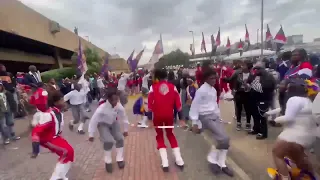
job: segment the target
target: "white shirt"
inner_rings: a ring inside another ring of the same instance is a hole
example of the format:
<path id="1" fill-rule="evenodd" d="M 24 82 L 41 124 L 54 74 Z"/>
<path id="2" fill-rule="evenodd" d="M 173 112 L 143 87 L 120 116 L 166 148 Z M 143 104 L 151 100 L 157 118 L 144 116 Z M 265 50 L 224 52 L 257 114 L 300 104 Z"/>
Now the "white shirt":
<path id="1" fill-rule="evenodd" d="M 98 88 L 104 88 L 103 79 L 102 78 L 98 78 L 97 80 L 97 84 Z"/>
<path id="2" fill-rule="evenodd" d="M 114 107 L 112 107 L 110 103 L 107 100 L 106 102 L 102 104 L 97 108 L 90 121 L 88 129 L 89 137 L 94 137 L 94 134 L 97 128 L 98 123 L 102 122 L 110 125 L 114 123 L 115 121 L 120 120 L 121 120 L 124 126 L 124 131 L 127 132 L 129 127 L 129 123 L 125 110 L 125 108 L 119 103 Z"/>
<path id="3" fill-rule="evenodd" d="M 204 83 L 196 92 L 194 99 L 193 99 L 189 113 L 189 116 L 192 121 L 193 124 L 198 124 L 199 115 L 203 115 L 214 114 L 220 118 L 220 110 L 217 103 L 217 92 L 215 88 L 210 85 L 206 83 Z"/>
<path id="4" fill-rule="evenodd" d="M 150 76 L 150 72 L 149 74 L 145 75 L 142 80 L 142 87 L 148 89 L 149 89 L 148 84 L 148 80 Z"/>
<path id="5" fill-rule="evenodd" d="M 73 105 L 79 105 L 85 103 L 86 101 L 85 102 L 86 93 L 85 93 L 82 91 L 73 90 L 71 91 L 64 96 L 64 101 L 70 101 L 70 104 Z"/>
<path id="6" fill-rule="evenodd" d="M 127 74 L 123 73 L 120 78 L 118 82 L 118 86 L 117 89 L 121 91 L 124 91 L 126 87 L 128 79 L 129 78 L 131 74 Z"/>

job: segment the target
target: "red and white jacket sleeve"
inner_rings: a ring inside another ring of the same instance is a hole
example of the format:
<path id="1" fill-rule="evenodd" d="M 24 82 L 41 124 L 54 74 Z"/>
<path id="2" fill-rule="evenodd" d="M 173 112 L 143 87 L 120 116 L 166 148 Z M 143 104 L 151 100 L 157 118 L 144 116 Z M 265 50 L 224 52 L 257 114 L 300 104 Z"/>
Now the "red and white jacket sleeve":
<path id="1" fill-rule="evenodd" d="M 52 116 L 49 112 L 47 113 L 42 113 L 42 117 L 40 118 L 38 123 L 33 129 L 31 133 L 32 138 L 32 142 L 39 142 L 41 139 L 42 134 L 46 132 L 48 129 L 56 127 L 53 121 L 52 120 Z"/>

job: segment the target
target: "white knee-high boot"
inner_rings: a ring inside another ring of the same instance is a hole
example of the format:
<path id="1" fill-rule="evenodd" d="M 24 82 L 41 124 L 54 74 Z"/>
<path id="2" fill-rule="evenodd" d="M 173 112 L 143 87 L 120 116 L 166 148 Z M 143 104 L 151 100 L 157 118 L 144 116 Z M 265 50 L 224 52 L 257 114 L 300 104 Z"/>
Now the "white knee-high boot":
<path id="1" fill-rule="evenodd" d="M 175 161 L 178 166 L 184 166 L 184 162 L 181 156 L 180 148 L 178 147 L 176 148 L 174 148 L 172 149 L 174 157 L 175 157 Z"/>
<path id="2" fill-rule="evenodd" d="M 169 167 L 168 157 L 167 156 L 167 152 L 166 148 L 160 148 L 159 150 L 160 156 L 162 163 L 162 167 L 167 168 L 165 167 Z"/>
<path id="3" fill-rule="evenodd" d="M 124 149 L 123 147 L 120 148 L 116 148 L 116 160 L 117 162 L 121 162 L 124 161 L 124 155 L 123 157 Z"/>
<path id="4" fill-rule="evenodd" d="M 214 148 L 216 147 L 212 146 L 211 150 L 208 155 L 207 158 L 208 162 L 212 164 L 217 164 L 218 166 L 218 150 Z"/>
<path id="5" fill-rule="evenodd" d="M 59 179 L 68 180 L 68 178 L 66 178 L 66 174 L 67 174 L 71 166 L 71 162 L 63 164 L 59 162 L 58 162 L 50 179 L 51 180 L 57 180 Z"/>
<path id="6" fill-rule="evenodd" d="M 222 168 L 226 167 L 226 163 L 227 155 L 228 150 L 218 150 L 218 165 Z"/>
<path id="7" fill-rule="evenodd" d="M 111 164 L 112 162 L 112 149 L 108 151 L 104 151 L 104 162 L 107 164 Z"/>

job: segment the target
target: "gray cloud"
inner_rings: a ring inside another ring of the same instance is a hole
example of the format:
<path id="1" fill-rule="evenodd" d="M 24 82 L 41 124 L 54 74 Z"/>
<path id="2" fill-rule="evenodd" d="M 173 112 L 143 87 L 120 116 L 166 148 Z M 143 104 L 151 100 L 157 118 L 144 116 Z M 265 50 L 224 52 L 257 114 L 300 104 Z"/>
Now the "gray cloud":
<path id="1" fill-rule="evenodd" d="M 146 52 L 143 58 L 142 62 L 146 62 L 150 57 L 154 46 L 159 37 L 162 32 L 165 53 L 178 48 L 189 53 L 189 46 L 192 41 L 191 35 L 188 31 L 193 29 L 195 36 L 196 48 L 196 52 L 200 52 L 201 32 L 204 32 L 207 45 L 207 49 L 210 49 L 210 34 L 216 34 L 219 27 L 221 27 L 222 44 L 226 44 L 227 35 L 229 36 L 232 43 L 238 42 L 240 38 L 244 38 L 245 29 L 243 24 L 247 24 L 251 40 L 256 43 L 256 33 L 260 26 L 260 11 L 261 7 L 260 0 L 96 0 L 90 2 L 86 0 L 57 0 L 53 1 L 45 0 L 41 2 L 32 0 L 20 0 L 25 4 L 48 17 L 58 22 L 63 26 L 71 30 L 75 26 L 79 27 L 80 36 L 89 36 L 92 42 L 112 54 L 115 53 L 114 47 L 116 47 L 116 52 L 126 59 L 133 49 L 139 50 L 146 46 Z M 320 28 L 320 24 L 317 19 L 320 14 L 320 0 L 265 0 L 265 24 L 269 24 L 272 33 L 274 36 L 282 23 L 286 35 L 297 34 L 304 34 L 304 41 L 310 41 L 314 38 L 319 36 L 318 31 Z"/>

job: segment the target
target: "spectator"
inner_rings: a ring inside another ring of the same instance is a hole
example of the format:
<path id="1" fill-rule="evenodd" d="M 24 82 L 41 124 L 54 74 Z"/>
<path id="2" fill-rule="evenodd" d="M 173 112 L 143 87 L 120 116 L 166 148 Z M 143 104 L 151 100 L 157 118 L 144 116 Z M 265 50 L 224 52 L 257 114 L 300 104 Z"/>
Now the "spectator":
<path id="1" fill-rule="evenodd" d="M 12 93 L 15 93 L 16 83 L 15 78 L 11 75 L 13 74 L 11 74 L 6 71 L 6 67 L 2 64 L 0 64 L 0 80 L 1 80 L 4 87 L 6 91 L 8 91 Z"/>
<path id="2" fill-rule="evenodd" d="M 32 86 L 30 85 L 32 84 L 36 84 L 40 82 L 42 82 L 40 74 L 39 70 L 38 72 L 36 66 L 32 65 L 30 66 L 29 67 L 29 71 L 25 76 L 25 81 L 26 85 Z"/>
<path id="3" fill-rule="evenodd" d="M 17 137 L 13 129 L 14 123 L 14 121 L 13 114 L 16 113 L 17 109 L 17 104 L 15 100 L 14 102 L 14 98 L 11 92 L 7 91 L 4 87 L 4 86 L 1 81 L 0 84 L 0 129 L 3 139 L 5 145 L 6 145 L 10 143 L 10 140 L 19 140 L 20 138 L 18 135 Z"/>
<path id="4" fill-rule="evenodd" d="M 48 92 L 53 91 L 60 90 L 59 86 L 57 85 L 55 79 L 54 78 L 50 78 L 50 79 L 47 85 L 47 90 Z"/>

